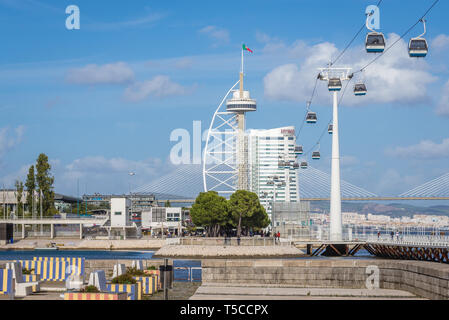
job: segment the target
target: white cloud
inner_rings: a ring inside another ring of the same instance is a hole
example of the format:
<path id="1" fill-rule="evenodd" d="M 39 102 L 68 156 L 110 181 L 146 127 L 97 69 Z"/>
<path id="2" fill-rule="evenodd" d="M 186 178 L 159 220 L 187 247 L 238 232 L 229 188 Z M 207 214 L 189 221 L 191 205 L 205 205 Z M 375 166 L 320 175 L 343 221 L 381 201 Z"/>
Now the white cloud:
<path id="1" fill-rule="evenodd" d="M 441 143 L 436 143 L 430 140 L 424 140 L 417 144 L 406 147 L 398 147 L 391 149 L 386 149 L 386 154 L 402 158 L 428 159 L 449 158 L 449 138 L 445 138 Z"/>
<path id="2" fill-rule="evenodd" d="M 0 177 L 0 183 L 2 187 L 5 186 L 5 188 L 14 188 L 15 182 L 17 180 L 25 182 L 29 169 L 32 164 L 28 164 L 30 165 L 24 165 L 20 167 L 17 171 L 13 172 L 9 172 L 9 173 L 5 175 Z"/>
<path id="3" fill-rule="evenodd" d="M 229 43 L 230 39 L 229 31 L 223 28 L 220 28 L 216 26 L 207 26 L 199 30 L 199 34 L 200 33 L 207 35 L 207 36 L 215 41 L 214 46 L 218 45 L 222 43 Z"/>
<path id="4" fill-rule="evenodd" d="M 188 69 L 192 67 L 194 63 L 194 61 L 192 58 L 188 57 L 182 57 L 184 58 L 180 58 L 175 61 L 175 68 L 180 69 Z"/>
<path id="5" fill-rule="evenodd" d="M 395 46 L 367 68 L 363 74 L 358 73 L 345 95 L 344 105 L 363 105 L 375 103 L 398 103 L 412 105 L 430 100 L 426 89 L 427 85 L 438 79 L 428 72 L 428 64 L 423 60 L 411 59 L 408 55 L 406 42 L 400 39 Z M 296 41 L 290 47 L 276 40 L 265 45 L 264 51 L 269 52 L 281 50 L 291 57 L 295 57 L 299 60 L 299 64 L 286 64 L 276 67 L 264 77 L 264 93 L 267 98 L 275 100 L 287 100 L 304 103 L 309 100 L 314 86 L 319 67 L 324 67 L 340 53 L 334 44 L 326 42 L 311 46 L 301 41 Z M 375 56 L 371 54 L 366 54 L 362 45 L 348 50 L 335 66 L 345 66 L 352 67 L 354 72 L 359 70 L 370 62 Z M 351 94 L 353 83 L 359 80 L 364 78 L 368 91 L 367 97 L 356 97 Z M 329 103 L 329 96 L 326 92 L 328 88 L 324 82 L 319 81 L 315 102 Z M 397 34 L 391 34 L 386 38 L 387 46 L 399 38 Z"/>
<path id="6" fill-rule="evenodd" d="M 91 64 L 81 68 L 77 68 L 70 70 L 67 75 L 66 79 L 69 83 L 80 84 L 92 85 L 103 84 L 121 84 L 130 82 L 134 80 L 134 73 L 131 69 L 126 63 L 122 62 L 117 62 L 117 63 L 101 65 Z"/>
<path id="7" fill-rule="evenodd" d="M 142 82 L 137 82 L 133 84 L 125 90 L 125 98 L 130 101 L 136 102 L 141 101 L 145 99 L 150 95 L 158 97 L 166 97 L 171 96 L 184 95 L 188 93 L 189 89 L 181 85 L 170 80 L 168 76 L 159 75 L 154 77 L 153 79 Z"/>
<path id="8" fill-rule="evenodd" d="M 449 116 L 449 80 L 448 80 L 443 87 L 440 100 L 438 104 L 436 109 L 436 113 L 439 115 Z"/>
<path id="9" fill-rule="evenodd" d="M 122 158 L 106 158 L 103 156 L 90 156 L 74 160 L 68 164 L 55 163 L 52 167 L 52 171 L 54 171 L 56 191 L 64 193 L 73 194 L 76 190 L 77 181 L 79 181 L 81 194 L 85 192 L 92 193 L 96 192 L 105 193 L 129 193 L 129 188 L 133 189 L 149 182 L 173 169 L 171 164 L 156 158 L 151 158 L 140 161 L 131 160 Z M 137 174 L 131 178 L 128 173 L 133 172 Z"/>
<path id="10" fill-rule="evenodd" d="M 449 35 L 441 34 L 434 39 L 433 40 L 431 44 L 431 48 L 437 50 L 435 51 L 439 51 L 449 48 Z"/>
<path id="11" fill-rule="evenodd" d="M 10 150 L 12 149 L 21 142 L 25 129 L 25 127 L 21 125 L 14 129 L 12 135 L 10 128 L 6 127 L 0 129 L 0 159 Z"/>
<path id="12" fill-rule="evenodd" d="M 301 52 L 308 57 L 303 62 L 300 68 L 295 64 L 288 64 L 277 67 L 267 74 L 264 79 L 264 95 L 270 99 L 290 100 L 293 101 L 300 101 L 304 102 L 309 99 L 314 86 L 316 77 L 318 73 L 317 67 L 324 65 L 330 61 L 332 55 L 338 51 L 332 43 L 325 42 L 306 48 Z M 297 45 L 290 47 L 290 52 L 297 50 Z M 267 49 L 267 45 L 264 50 L 272 51 L 272 48 Z"/>

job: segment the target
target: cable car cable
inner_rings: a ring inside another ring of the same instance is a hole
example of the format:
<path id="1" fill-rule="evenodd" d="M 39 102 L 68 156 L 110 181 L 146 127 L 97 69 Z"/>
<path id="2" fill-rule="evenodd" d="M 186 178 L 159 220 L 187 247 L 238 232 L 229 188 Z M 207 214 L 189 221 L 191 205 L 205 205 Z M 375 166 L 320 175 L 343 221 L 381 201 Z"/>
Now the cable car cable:
<path id="1" fill-rule="evenodd" d="M 311 153 L 313 149 L 314 151 L 315 146 L 319 145 L 323 137 L 328 129 L 328 127 L 332 122 L 332 118 L 331 118 L 328 123 L 325 127 L 319 138 L 317 143 L 314 144 L 312 148 L 307 151 L 307 152 L 303 154 L 304 157 Z M 340 105 L 343 100 L 346 90 L 352 80 L 352 77 L 351 79 L 347 81 L 342 93 L 339 99 L 338 105 Z"/>
<path id="2" fill-rule="evenodd" d="M 366 20 L 362 25 L 358 31 L 347 45 L 344 49 L 337 57 L 334 61 L 330 63 L 330 66 L 334 65 L 343 55 L 355 40 L 361 32 L 364 29 L 366 25 Z M 379 1 L 376 6 L 379 7 L 383 0 L 379 0 Z M 370 16 L 374 13 L 370 13 L 369 16 Z"/>
<path id="3" fill-rule="evenodd" d="M 406 36 L 415 26 L 421 22 L 421 21 L 439 1 L 440 0 L 435 0 L 433 3 L 427 10 L 421 18 L 419 18 L 417 22 L 416 22 L 406 31 L 394 42 L 388 47 L 379 55 L 377 56 L 366 65 L 362 68 L 354 73 L 355 74 L 361 72 L 373 63 L 382 56 L 398 42 Z"/>

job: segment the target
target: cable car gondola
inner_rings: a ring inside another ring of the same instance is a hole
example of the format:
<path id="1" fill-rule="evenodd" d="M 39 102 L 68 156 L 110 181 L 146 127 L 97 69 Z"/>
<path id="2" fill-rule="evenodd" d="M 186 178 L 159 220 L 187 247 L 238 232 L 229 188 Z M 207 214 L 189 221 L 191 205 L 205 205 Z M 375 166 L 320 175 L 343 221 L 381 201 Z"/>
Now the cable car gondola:
<path id="1" fill-rule="evenodd" d="M 426 33 L 426 29 L 425 20 L 421 19 L 420 21 L 424 24 L 424 33 L 419 36 L 415 38 L 410 39 L 408 48 L 410 57 L 424 57 L 427 55 L 428 51 L 428 46 L 427 42 L 422 36 Z"/>
<path id="2" fill-rule="evenodd" d="M 329 124 L 328 128 L 328 132 L 329 134 L 333 134 L 333 124 Z"/>
<path id="3" fill-rule="evenodd" d="M 384 51 L 385 47 L 385 39 L 383 33 L 377 32 L 371 32 L 367 34 L 365 44 L 367 53 L 381 53 Z"/>
<path id="4" fill-rule="evenodd" d="M 299 169 L 299 164 L 298 163 L 294 163 L 293 165 L 293 169 Z"/>
<path id="5" fill-rule="evenodd" d="M 306 122 L 309 123 L 316 123 L 317 121 L 317 116 L 315 112 L 308 112 L 306 118 Z"/>
<path id="6" fill-rule="evenodd" d="M 301 167 L 303 169 L 307 169 L 308 167 L 308 163 L 305 161 L 301 162 L 300 168 Z"/>
<path id="7" fill-rule="evenodd" d="M 330 78 L 328 82 L 328 90 L 331 91 L 340 91 L 342 87 L 341 79 L 339 78 Z"/>
<path id="8" fill-rule="evenodd" d="M 312 154 L 312 159 L 317 160 L 318 160 L 322 157 L 320 157 L 320 152 L 318 151 L 314 152 Z"/>
<path id="9" fill-rule="evenodd" d="M 300 155 L 303 154 L 303 147 L 301 146 L 295 146 L 295 150 L 294 151 L 296 155 Z"/>
<path id="10" fill-rule="evenodd" d="M 354 86 L 354 94 L 357 96 L 361 96 L 366 95 L 367 91 L 366 86 L 364 83 L 356 83 Z"/>

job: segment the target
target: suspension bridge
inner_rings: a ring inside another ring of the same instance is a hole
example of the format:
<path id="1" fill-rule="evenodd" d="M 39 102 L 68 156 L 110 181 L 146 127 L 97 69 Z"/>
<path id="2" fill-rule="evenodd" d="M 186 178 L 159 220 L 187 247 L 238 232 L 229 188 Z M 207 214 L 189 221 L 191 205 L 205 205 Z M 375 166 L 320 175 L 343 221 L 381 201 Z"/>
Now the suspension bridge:
<path id="1" fill-rule="evenodd" d="M 204 191 L 203 184 L 202 165 L 190 164 L 192 165 L 180 165 L 172 172 L 136 189 L 132 190 L 132 193 L 154 194 L 161 201 L 169 200 L 173 202 L 192 203 L 199 193 Z M 341 181 L 341 193 L 343 201 L 384 201 L 407 200 L 449 200 L 449 173 L 448 173 L 398 195 L 388 196 L 378 195 L 363 188 L 350 183 L 344 180 Z M 310 166 L 308 168 L 299 171 L 299 192 L 301 200 L 310 201 L 329 201 L 330 189 L 330 174 Z"/>

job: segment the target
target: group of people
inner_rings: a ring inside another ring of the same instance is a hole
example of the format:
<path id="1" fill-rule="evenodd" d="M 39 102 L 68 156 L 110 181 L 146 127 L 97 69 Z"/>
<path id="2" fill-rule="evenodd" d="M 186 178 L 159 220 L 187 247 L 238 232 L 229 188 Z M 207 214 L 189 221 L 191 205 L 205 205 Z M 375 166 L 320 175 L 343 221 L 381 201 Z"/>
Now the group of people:
<path id="1" fill-rule="evenodd" d="M 278 230 L 278 232 L 274 234 L 275 240 L 276 242 L 280 242 L 280 233 Z"/>

